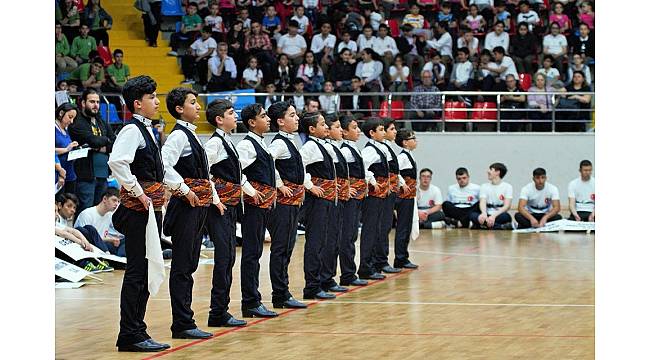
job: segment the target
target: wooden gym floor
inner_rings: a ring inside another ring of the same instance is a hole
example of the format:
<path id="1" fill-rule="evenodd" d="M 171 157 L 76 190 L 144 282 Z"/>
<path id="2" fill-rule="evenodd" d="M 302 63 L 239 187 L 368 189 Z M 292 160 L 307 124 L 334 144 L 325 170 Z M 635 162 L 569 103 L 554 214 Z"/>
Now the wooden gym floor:
<path id="1" fill-rule="evenodd" d="M 356 288 L 332 301 L 310 302 L 308 310 L 280 310 L 281 315 L 274 319 L 250 319 L 246 328 L 207 328 L 212 265 L 200 265 L 195 277 L 193 309 L 199 327 L 217 334 L 210 340 L 172 340 L 169 328 L 171 315 L 167 283 L 149 300 L 146 319 L 149 334 L 155 339 L 173 346 L 163 353 L 118 353 L 115 346 L 119 320 L 119 296 L 123 271 L 99 274 L 104 281 L 102 285 L 87 285 L 79 289 L 56 290 L 56 359 L 138 359 L 159 357 L 165 359 L 311 359 L 319 357 L 347 359 L 593 359 L 595 350 L 595 288 L 594 235 L 582 233 L 515 234 L 509 231 L 472 231 L 464 230 L 423 230 L 418 240 L 410 244 L 411 260 L 420 265 L 420 269 L 396 274 L 362 288 Z M 291 292 L 300 300 L 304 283 L 302 267 L 304 236 L 299 236 L 290 267 Z M 267 243 L 261 262 L 261 292 L 266 305 L 270 308 L 269 247 Z M 240 319 L 239 248 L 229 310 Z"/>

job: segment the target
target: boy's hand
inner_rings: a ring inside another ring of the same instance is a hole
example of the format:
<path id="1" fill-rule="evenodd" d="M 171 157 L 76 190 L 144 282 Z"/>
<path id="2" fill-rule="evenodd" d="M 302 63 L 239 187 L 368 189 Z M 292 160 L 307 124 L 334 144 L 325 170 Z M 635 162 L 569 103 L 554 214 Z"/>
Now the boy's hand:
<path id="1" fill-rule="evenodd" d="M 313 186 L 309 191 L 313 194 L 318 197 L 323 197 L 324 195 L 324 191 L 321 187 L 317 186 Z"/>

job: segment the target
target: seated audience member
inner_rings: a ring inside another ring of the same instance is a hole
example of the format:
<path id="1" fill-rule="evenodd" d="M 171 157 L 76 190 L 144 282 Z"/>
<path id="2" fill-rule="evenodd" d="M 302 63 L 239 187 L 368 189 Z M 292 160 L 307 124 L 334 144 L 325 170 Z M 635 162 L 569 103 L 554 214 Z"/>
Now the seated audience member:
<path id="1" fill-rule="evenodd" d="M 225 28 L 223 19 L 219 12 L 219 5 L 217 2 L 213 2 L 209 8 L 210 14 L 204 18 L 204 28 L 209 27 L 212 31 L 212 36 L 216 43 L 217 42 L 225 41 L 227 39 L 224 39 L 225 33 L 224 35 Z"/>
<path id="2" fill-rule="evenodd" d="M 245 38 L 244 48 L 246 52 L 257 57 L 259 61 L 266 78 L 270 78 L 273 73 L 273 69 L 277 66 L 273 50 L 271 41 L 268 35 L 262 31 L 262 27 L 260 23 L 254 20 L 251 25 L 250 31 Z M 296 63 L 299 63 L 300 58 L 296 58 Z M 306 48 L 306 43 L 303 47 L 302 43 L 300 48 Z M 288 54 L 291 60 L 291 56 Z"/>
<path id="3" fill-rule="evenodd" d="M 294 14 L 295 15 L 290 18 L 290 21 L 296 21 L 298 24 L 298 32 L 300 35 L 304 35 L 308 28 L 310 23 L 309 19 L 305 14 L 305 9 L 303 5 L 299 5 L 295 7 Z"/>
<path id="4" fill-rule="evenodd" d="M 426 44 L 440 53 L 442 59 L 445 64 L 448 64 L 452 62 L 453 50 L 453 40 L 451 35 L 448 30 L 448 24 L 445 22 L 440 22 L 435 25 L 435 31 L 436 37 L 430 40 L 426 40 Z"/>
<path id="5" fill-rule="evenodd" d="M 313 52 L 310 50 L 305 53 L 304 62 L 300 65 L 297 71 L 296 76 L 302 78 L 304 82 L 305 86 L 305 91 L 309 93 L 321 92 L 323 88 L 324 76 L 322 69 L 318 64 L 316 60 Z"/>
<path id="6" fill-rule="evenodd" d="M 432 51 L 430 57 L 430 61 L 426 62 L 424 66 L 422 67 L 422 71 L 431 71 L 433 74 L 433 82 L 436 87 L 441 88 L 446 88 L 446 77 L 445 79 L 446 66 L 442 62 L 440 54 L 436 51 Z"/>
<path id="7" fill-rule="evenodd" d="M 533 172 L 533 181 L 522 188 L 521 191 L 518 204 L 518 213 L 514 214 L 519 229 L 544 227 L 547 222 L 563 219 L 559 214 L 560 209 L 559 192 L 557 187 L 547 182 L 546 170 L 542 168 L 536 168 Z"/>
<path id="8" fill-rule="evenodd" d="M 409 13 L 405 15 L 402 21 L 402 24 L 409 24 L 417 31 L 424 28 L 424 22 L 425 20 L 423 15 L 419 14 L 420 10 L 419 6 L 416 4 L 412 4 L 409 10 Z"/>
<path id="9" fill-rule="evenodd" d="M 417 190 L 417 202 L 419 223 L 419 227 L 431 229 L 443 228 L 445 225 L 445 215 L 442 210 L 442 197 L 440 189 L 436 186 L 431 184 L 432 176 L 432 170 L 425 168 L 420 170 L 419 179 L 419 186 Z"/>
<path id="10" fill-rule="evenodd" d="M 407 106 L 409 109 L 409 118 L 415 120 L 412 124 L 413 131 L 427 131 L 434 129 L 439 130 L 441 126 L 438 122 L 434 123 L 434 119 L 438 118 L 441 112 L 442 107 L 441 94 L 436 94 L 439 90 L 433 83 L 433 75 L 431 71 L 422 71 L 421 78 L 422 83 L 413 89 L 413 94 Z M 419 94 L 417 93 L 433 92 L 433 94 Z"/>
<path id="11" fill-rule="evenodd" d="M 555 22 L 550 25 L 550 34 L 544 36 L 543 41 L 543 53 L 545 59 L 547 56 L 551 56 L 553 60 L 555 69 L 561 69 L 562 65 L 562 61 L 565 59 L 568 52 L 568 45 L 566 37 L 560 33 L 560 28 L 559 23 Z"/>
<path id="12" fill-rule="evenodd" d="M 74 218 L 79 201 L 76 195 L 69 193 L 63 193 L 56 196 L 56 200 L 58 216 L 60 223 L 69 227 L 73 227 L 74 222 Z"/>
<path id="13" fill-rule="evenodd" d="M 289 60 L 288 56 L 285 54 L 280 54 L 278 57 L 278 66 L 273 81 L 278 91 L 283 92 L 291 92 L 294 78 L 295 76 L 295 71 Z M 259 68 L 259 66 L 256 67 Z"/>
<path id="14" fill-rule="evenodd" d="M 547 93 L 555 92 L 555 89 L 546 85 L 546 76 L 541 73 L 537 73 L 534 77 L 533 85 L 529 88 L 528 92 L 534 93 L 536 92 L 541 94 L 530 94 L 527 96 L 528 108 L 530 109 L 528 112 L 528 119 L 533 120 L 532 127 L 532 131 L 550 131 L 552 125 L 547 121 L 551 119 L 551 113 L 553 104 L 552 99 L 553 95 Z"/>
<path id="15" fill-rule="evenodd" d="M 89 29 L 88 25 L 84 24 L 79 28 L 80 35 L 75 37 L 72 42 L 70 52 L 70 56 L 75 59 L 78 64 L 81 64 L 90 61 L 90 52 L 94 50 L 95 51 L 97 50 L 97 46 L 95 38 L 89 35 Z"/>
<path id="16" fill-rule="evenodd" d="M 477 83 L 476 87 L 482 91 L 490 91 L 494 90 L 495 84 L 495 80 L 498 76 L 498 74 L 488 69 L 492 68 L 496 68 L 497 66 L 492 57 L 490 50 L 484 49 L 480 52 L 479 63 L 477 67 L 476 75 L 477 79 Z M 496 98 L 494 101 L 496 102 Z"/>
<path id="17" fill-rule="evenodd" d="M 501 21 L 504 25 L 504 30 L 506 33 L 510 31 L 511 14 L 506 8 L 506 0 L 494 0 L 495 9 L 493 23 L 495 24 Z"/>
<path id="18" fill-rule="evenodd" d="M 507 174 L 507 169 L 505 165 L 501 163 L 492 163 L 487 173 L 489 182 L 481 185 L 479 197 L 479 208 L 480 212 L 474 211 L 469 214 L 474 228 L 495 229 L 504 229 L 502 230 L 512 229 L 511 218 L 509 211 L 513 195 L 513 187 L 508 183 L 501 180 Z"/>
<path id="19" fill-rule="evenodd" d="M 314 35 L 311 40 L 311 46 L 310 50 L 314 53 L 316 59 L 323 69 L 324 73 L 327 73 L 334 59 L 333 56 L 337 38 L 335 35 L 331 34 L 331 25 L 327 22 L 323 22 L 320 29 L 320 33 Z"/>
<path id="20" fill-rule="evenodd" d="M 62 32 L 62 26 L 58 22 L 55 26 L 55 56 L 56 74 L 64 72 L 70 72 L 76 68 L 78 64 L 70 55 L 70 46 L 69 42 L 67 38 Z"/>
<path id="21" fill-rule="evenodd" d="M 448 90 L 453 91 L 472 91 L 474 86 L 472 76 L 474 73 L 474 65 L 469 59 L 470 52 L 468 48 L 463 47 L 458 49 L 457 54 L 458 61 L 454 64 L 451 72 L 451 76 L 449 81 Z"/>
<path id="22" fill-rule="evenodd" d="M 365 116 L 369 115 L 368 106 L 369 100 L 362 93 L 361 83 L 361 79 L 357 76 L 353 76 L 351 82 L 351 92 L 355 94 L 351 96 L 341 96 L 341 108 L 346 111 L 346 115 L 353 116 L 357 120 Z"/>
<path id="23" fill-rule="evenodd" d="M 237 76 L 237 67 L 232 57 L 228 56 L 228 45 L 225 43 L 220 43 L 217 47 L 217 56 L 212 56 L 208 61 L 208 65 L 209 69 L 207 91 L 212 92 L 226 91 L 235 89 Z"/>
<path id="24" fill-rule="evenodd" d="M 526 116 L 526 111 L 518 111 L 526 108 L 526 95 L 520 94 L 516 94 L 521 92 L 520 88 L 517 85 L 517 81 L 514 75 L 510 74 L 506 76 L 506 90 L 507 94 L 503 94 L 501 97 L 501 131 L 513 132 L 516 131 L 522 131 L 523 127 L 523 123 L 510 122 L 502 120 L 523 120 Z"/>
<path id="25" fill-rule="evenodd" d="M 469 50 L 469 59 L 475 59 L 478 57 L 479 47 L 479 39 L 475 37 L 473 32 L 470 29 L 464 28 L 460 30 L 463 32 L 462 36 L 459 36 L 457 40 L 457 49 L 466 48 Z"/>
<path id="26" fill-rule="evenodd" d="M 118 189 L 108 188 L 99 204 L 93 207 L 86 209 L 80 213 L 75 222 L 75 228 L 85 228 L 92 227 L 99 235 L 98 240 L 94 245 L 102 250 L 118 256 L 125 257 L 125 250 L 124 237 L 113 228 L 112 221 L 112 215 L 120 202 Z"/>
<path id="27" fill-rule="evenodd" d="M 519 2 L 519 8 L 520 12 L 517 16 L 517 23 L 521 23 L 523 22 L 527 24 L 530 32 L 533 32 L 535 29 L 535 27 L 540 21 L 539 15 L 534 11 L 530 9 L 530 2 L 527 0 L 523 0 Z"/>
<path id="28" fill-rule="evenodd" d="M 195 70 L 198 75 L 200 86 L 207 86 L 208 68 L 208 62 L 215 54 L 217 44 L 215 40 L 212 36 L 212 30 L 210 26 L 204 26 L 201 30 L 201 36 L 192 43 L 189 49 L 189 53 L 183 56 L 181 60 L 182 69 L 185 79 L 182 83 L 185 84 L 193 84 Z"/>
<path id="29" fill-rule="evenodd" d="M 404 60 L 401 54 L 398 54 L 395 58 L 394 63 L 390 66 L 389 71 L 389 84 L 390 82 L 389 90 L 392 92 L 407 92 L 408 79 L 410 75 L 410 69 L 404 64 Z M 393 100 L 400 100 L 401 96 L 394 95 Z"/>
<path id="30" fill-rule="evenodd" d="M 79 85 L 84 89 L 91 88 L 99 91 L 106 82 L 102 58 L 96 57 L 90 61 L 80 65 L 69 74 L 68 81 L 72 83 Z"/>
<path id="31" fill-rule="evenodd" d="M 533 61 L 535 58 L 538 51 L 538 46 L 536 37 L 530 32 L 527 23 L 519 23 L 517 26 L 517 34 L 511 35 L 510 45 L 511 47 L 509 53 L 516 64 L 518 72 L 531 74 L 533 71 Z"/>
<path id="32" fill-rule="evenodd" d="M 277 43 L 277 48 L 276 50 L 278 54 L 286 54 L 294 66 L 300 65 L 303 61 L 303 57 L 307 50 L 307 44 L 304 37 L 298 33 L 298 29 L 299 25 L 297 21 L 291 20 L 288 25 L 288 32 L 280 37 Z"/>
<path id="33" fill-rule="evenodd" d="M 325 81 L 323 90 L 326 95 L 320 95 L 318 98 L 320 105 L 321 103 L 323 113 L 328 115 L 332 115 L 336 114 L 339 110 L 339 98 L 334 92 L 334 84 L 330 81 Z"/>
<path id="34" fill-rule="evenodd" d="M 563 120 L 571 120 L 576 122 L 561 122 L 556 125 L 556 129 L 559 131 L 584 132 L 587 124 L 590 119 L 592 95 L 584 93 L 592 91 L 585 82 L 585 76 L 583 72 L 579 71 L 574 71 L 570 85 L 568 84 L 556 107 L 562 111 L 556 113 L 556 118 Z"/>
<path id="35" fill-rule="evenodd" d="M 282 25 L 281 19 L 277 16 L 277 12 L 274 5 L 268 5 L 265 11 L 265 15 L 262 19 L 262 23 L 263 29 L 269 36 L 277 41 L 281 35 Z"/>
<path id="36" fill-rule="evenodd" d="M 414 36 L 413 28 L 410 24 L 406 24 L 401 27 L 401 36 L 396 38 L 396 45 L 399 51 L 404 57 L 409 68 L 416 77 L 420 75 L 419 70 L 424 62 L 424 58 L 421 54 L 426 46 L 426 42 L 420 40 Z M 418 65 L 414 67 L 415 63 Z"/>
<path id="37" fill-rule="evenodd" d="M 263 74 L 262 70 L 258 68 L 258 60 L 253 56 L 251 56 L 248 61 L 248 67 L 243 71 L 242 78 L 242 88 L 249 89 L 247 88 L 254 89 L 258 92 L 263 92 Z"/>
<path id="38" fill-rule="evenodd" d="M 121 93 L 123 85 L 124 85 L 130 76 L 130 69 L 128 65 L 123 62 L 124 56 L 124 52 L 120 49 L 116 49 L 113 53 L 114 62 L 106 68 L 106 72 L 108 76 L 107 81 L 104 88 L 112 92 L 117 92 Z"/>
<path id="39" fill-rule="evenodd" d="M 505 80 L 507 75 L 512 75 L 518 78 L 518 73 L 514 62 L 511 57 L 505 55 L 505 50 L 502 46 L 498 46 L 493 49 L 493 53 L 495 61 L 496 67 L 488 66 L 484 68 L 500 75 L 495 79 L 495 90 L 500 91 L 505 88 Z"/>
<path id="40" fill-rule="evenodd" d="M 393 61 L 394 57 L 400 53 L 398 49 L 395 41 L 392 37 L 388 35 L 389 29 L 387 25 L 381 24 L 377 33 L 377 37 L 374 38 L 372 45 L 372 49 L 377 52 L 381 59 L 384 65 L 384 68 L 388 68 Z"/>
<path id="41" fill-rule="evenodd" d="M 457 183 L 449 186 L 447 200 L 442 204 L 442 208 L 445 215 L 445 221 L 448 225 L 467 228 L 470 221 L 469 217 L 470 213 L 479 211 L 479 204 L 480 186 L 470 182 L 470 178 L 467 168 L 461 167 L 456 170 L 455 174 Z"/>
<path id="42" fill-rule="evenodd" d="M 474 32 L 484 32 L 486 27 L 486 21 L 483 16 L 484 15 L 479 14 L 479 10 L 477 5 L 472 4 L 469 8 L 469 12 L 466 17 L 462 22 L 462 24 L 469 29 Z"/>
<path id="43" fill-rule="evenodd" d="M 497 21 L 494 26 L 494 30 L 486 35 L 485 41 L 484 48 L 492 51 L 495 47 L 500 46 L 507 52 L 509 48 L 509 43 L 510 41 L 509 34 L 505 32 L 505 24 L 501 21 Z"/>
<path id="44" fill-rule="evenodd" d="M 349 31 L 346 30 L 342 32 L 341 39 L 338 44 L 336 48 L 337 50 L 336 52 L 340 54 L 343 50 L 344 49 L 349 49 L 353 55 L 354 59 L 355 58 L 358 51 L 357 42 L 351 39 L 351 35 Z"/>
<path id="45" fill-rule="evenodd" d="M 201 35 L 199 33 L 202 28 L 203 23 L 203 19 L 197 14 L 198 6 L 195 2 L 190 2 L 186 8 L 187 14 L 183 15 L 181 20 L 182 24 L 180 32 L 173 33 L 170 38 L 170 47 L 173 49 L 167 54 L 170 56 L 178 56 L 178 50 L 181 49 L 185 50 L 194 40 Z"/>
<path id="46" fill-rule="evenodd" d="M 567 73 L 567 77 L 566 86 L 572 83 L 573 77 L 573 73 L 576 71 L 580 71 L 584 74 L 585 84 L 586 86 L 591 87 L 592 81 L 591 73 L 590 68 L 586 65 L 584 60 L 580 54 L 573 54 L 572 61 L 568 67 Z"/>
<path id="47" fill-rule="evenodd" d="M 595 179 L 592 175 L 592 163 L 588 160 L 583 160 L 580 163 L 579 171 L 581 176 L 569 182 L 568 188 L 569 206 L 570 213 L 569 220 L 595 222 Z"/>
<path id="48" fill-rule="evenodd" d="M 377 60 L 379 55 L 370 48 L 366 48 L 361 51 L 361 60 L 357 64 L 355 75 L 361 79 L 362 90 L 365 92 L 382 92 L 384 89 L 381 81 L 381 77 L 383 73 L 383 63 Z M 379 101 L 379 96 L 374 95 L 369 97 L 373 104 L 373 109 L 379 109 L 380 102 Z"/>
<path id="49" fill-rule="evenodd" d="M 359 35 L 356 41 L 357 48 L 358 50 L 357 57 L 361 57 L 361 51 L 367 48 L 372 48 L 374 44 L 376 38 L 373 34 L 372 26 L 368 25 L 363 26 L 363 31 L 361 35 Z"/>
<path id="50" fill-rule="evenodd" d="M 293 89 L 294 95 L 287 101 L 290 101 L 296 110 L 297 113 L 301 113 L 305 107 L 304 86 L 304 81 L 301 77 L 296 77 L 293 81 Z"/>
<path id="51" fill-rule="evenodd" d="M 351 49 L 343 48 L 338 54 L 338 56 L 329 74 L 329 80 L 333 82 L 337 91 L 342 92 L 347 92 L 351 90 L 351 83 L 356 71 L 356 60 Z"/>
<path id="52" fill-rule="evenodd" d="M 590 65 L 594 63 L 595 51 L 595 40 L 593 34 L 591 34 L 591 31 L 587 24 L 581 23 L 579 26 L 579 35 L 571 37 L 570 46 L 570 54 L 579 54 L 584 58 L 585 64 Z"/>

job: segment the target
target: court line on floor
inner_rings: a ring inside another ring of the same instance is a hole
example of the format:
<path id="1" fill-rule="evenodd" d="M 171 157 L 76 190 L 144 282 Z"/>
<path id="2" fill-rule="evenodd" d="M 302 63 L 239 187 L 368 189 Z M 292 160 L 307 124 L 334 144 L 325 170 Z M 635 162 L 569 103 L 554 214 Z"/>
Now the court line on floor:
<path id="1" fill-rule="evenodd" d="M 251 329 L 242 331 L 246 332 L 262 334 L 295 335 L 309 335 L 348 336 L 352 335 L 371 336 L 386 336 L 390 337 L 399 336 L 417 336 L 446 337 L 513 337 L 552 338 L 594 338 L 594 335 L 555 335 L 533 334 L 500 334 L 488 333 L 484 334 L 464 333 L 399 333 L 377 332 L 353 332 L 301 331 L 274 331 Z"/>
<path id="2" fill-rule="evenodd" d="M 510 256 L 502 255 L 473 254 L 458 253 L 446 252 L 430 251 L 418 250 L 409 250 L 409 252 L 416 253 L 423 253 L 441 255 L 463 256 L 466 257 L 480 257 L 491 258 L 508 259 L 529 260 L 550 261 L 573 262 L 594 262 L 594 259 L 580 259 L 558 258 L 549 258 L 527 257 Z"/>
<path id="3" fill-rule="evenodd" d="M 497 307 L 501 306 L 508 307 L 588 307 L 592 308 L 596 306 L 592 304 L 542 304 L 514 303 L 480 303 L 458 302 L 412 302 L 390 301 L 345 301 L 331 300 L 324 304 L 327 305 L 356 304 L 381 305 L 429 305 L 452 306 L 483 306 L 481 307 L 490 306 Z"/>
<path id="4" fill-rule="evenodd" d="M 278 317 L 272 318 L 263 318 L 250 322 L 244 327 L 237 327 L 215 333 L 213 333 L 213 337 L 206 339 L 200 339 L 175 347 L 169 349 L 144 358 L 142 360 L 148 360 L 158 358 L 187 348 L 208 341 L 215 339 L 228 334 L 250 328 L 252 326 L 274 319 L 285 316 L 300 309 L 291 309 L 278 314 Z M 415 271 L 410 269 L 404 269 L 399 273 L 388 275 L 385 279 L 370 281 L 366 286 L 350 288 L 348 292 L 337 295 L 338 298 L 357 291 L 360 291 L 395 278 L 400 277 Z M 319 304 L 330 300 L 318 300 L 307 303 L 308 308 Z M 479 247 L 468 247 L 463 250 L 463 253 L 468 253 L 477 251 Z M 439 262 L 448 262 L 456 256 L 446 256 Z M 437 262 L 435 259 L 421 266 L 430 265 Z"/>

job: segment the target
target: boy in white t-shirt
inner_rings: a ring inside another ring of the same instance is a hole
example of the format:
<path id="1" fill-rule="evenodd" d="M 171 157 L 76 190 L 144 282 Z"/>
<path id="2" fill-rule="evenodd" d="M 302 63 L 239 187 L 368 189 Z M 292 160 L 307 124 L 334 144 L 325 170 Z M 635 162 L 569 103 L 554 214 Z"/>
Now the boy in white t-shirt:
<path id="1" fill-rule="evenodd" d="M 447 200 L 442 204 L 442 208 L 445 215 L 445 222 L 449 225 L 460 227 L 469 227 L 469 216 L 471 212 L 479 212 L 479 202 L 480 186 L 470 182 L 469 172 L 465 167 L 460 167 L 455 172 L 457 183 L 449 186 Z"/>
<path id="2" fill-rule="evenodd" d="M 584 160 L 580 162 L 580 177 L 575 179 L 570 182 L 568 187 L 569 207 L 571 216 L 567 219 L 577 221 L 584 221 L 595 222 L 595 179 L 592 175 L 592 163 L 588 160 Z"/>
<path id="3" fill-rule="evenodd" d="M 445 223 L 444 222 L 445 215 L 442 210 L 442 205 L 443 203 L 440 189 L 436 186 L 431 184 L 432 172 L 429 168 L 423 168 L 419 173 L 419 186 L 417 190 L 417 202 L 419 222 L 419 227 L 431 229 L 440 228 L 444 227 Z"/>
<path id="4" fill-rule="evenodd" d="M 542 168 L 536 168 L 533 172 L 533 181 L 522 188 L 519 199 L 518 208 L 518 213 L 514 214 L 519 229 L 529 228 L 531 227 L 536 228 L 545 226 L 547 222 L 563 219 L 559 214 L 560 209 L 559 192 L 558 188 L 552 184 L 546 182 L 546 171 Z"/>
<path id="5" fill-rule="evenodd" d="M 474 228 L 501 229 L 512 229 L 512 219 L 508 212 L 509 211 L 513 195 L 513 190 L 512 185 L 501 180 L 507 174 L 507 169 L 505 165 L 501 163 L 493 163 L 489 168 L 487 173 L 489 182 L 481 185 L 479 197 L 479 206 L 480 212 L 472 212 L 469 216 Z"/>

